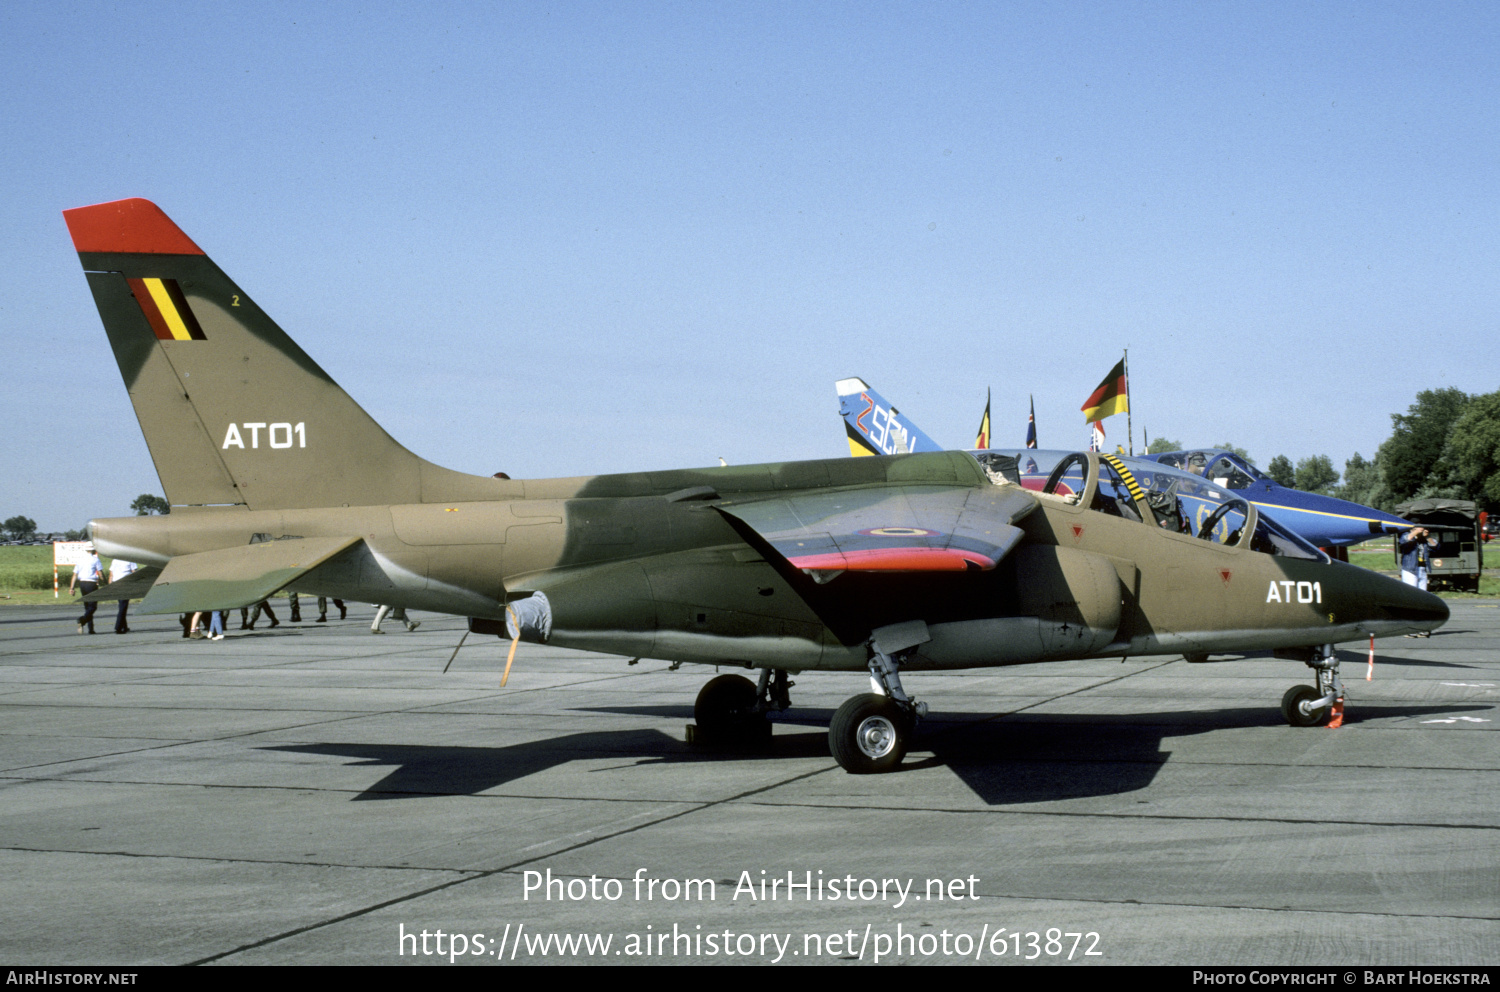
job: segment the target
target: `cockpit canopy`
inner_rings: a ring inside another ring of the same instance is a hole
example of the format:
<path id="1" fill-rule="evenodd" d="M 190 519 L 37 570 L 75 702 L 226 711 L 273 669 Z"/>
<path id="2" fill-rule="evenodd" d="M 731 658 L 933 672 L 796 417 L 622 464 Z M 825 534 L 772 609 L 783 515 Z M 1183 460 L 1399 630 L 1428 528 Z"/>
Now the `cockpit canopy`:
<path id="1" fill-rule="evenodd" d="M 1167 466 L 1155 471 L 1135 460 L 1128 466 L 1114 455 L 1025 450 L 1006 454 L 1005 467 L 1008 476 L 1012 457 L 1024 487 L 1074 500 L 1087 500 L 1091 510 L 1152 524 L 1214 542 L 1280 556 L 1327 561 L 1327 556 L 1306 540 L 1257 511 L 1246 499 L 1234 495 L 1230 485 Z M 1211 468 L 1234 468 L 1243 474 L 1248 484 L 1264 476 L 1231 452 L 1200 452 L 1220 456 L 1203 462 Z"/>
<path id="2" fill-rule="evenodd" d="M 1241 490 L 1249 488 L 1258 482 L 1264 483 L 1272 480 L 1239 454 L 1223 449 L 1199 449 L 1195 450 L 1164 453 L 1144 456 L 1159 463 L 1197 475 L 1222 487 L 1234 490 Z"/>

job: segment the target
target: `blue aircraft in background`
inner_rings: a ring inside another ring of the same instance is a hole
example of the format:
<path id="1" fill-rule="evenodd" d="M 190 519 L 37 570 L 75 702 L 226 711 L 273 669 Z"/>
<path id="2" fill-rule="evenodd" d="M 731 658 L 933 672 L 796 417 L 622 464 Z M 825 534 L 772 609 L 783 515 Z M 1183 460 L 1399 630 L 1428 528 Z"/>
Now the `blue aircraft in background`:
<path id="1" fill-rule="evenodd" d="M 1227 489 L 1265 509 L 1310 539 L 1317 532 L 1319 545 L 1338 547 L 1358 543 L 1379 535 L 1399 532 L 1410 528 L 1412 524 L 1402 518 L 1368 506 L 1284 486 L 1276 482 L 1240 455 L 1224 449 L 1197 449 L 1142 455 L 1141 459 L 1184 471 Z M 1294 511 L 1304 520 L 1295 524 L 1284 510 Z"/>
<path id="2" fill-rule="evenodd" d="M 1231 451 L 1203 450 L 1135 457 L 1108 456 L 1118 463 L 1116 498 L 1123 512 L 1132 512 L 1131 484 L 1146 491 L 1162 525 L 1173 519 L 1183 529 L 1196 533 L 1206 521 L 1221 532 L 1220 540 L 1233 535 L 1236 522 L 1246 518 L 1243 512 L 1216 513 L 1223 504 L 1241 501 L 1253 506 L 1260 517 L 1267 517 L 1316 546 L 1336 549 L 1409 528 L 1411 523 L 1383 511 L 1336 498 L 1280 486 Z M 836 384 L 851 455 L 871 455 L 944 450 L 863 380 L 849 377 Z M 1060 495 L 1069 495 L 1082 477 L 1081 463 L 1064 464 L 1072 452 L 1047 450 L 991 448 L 971 451 L 997 481 L 1001 476 L 1035 491 L 1050 487 Z"/>

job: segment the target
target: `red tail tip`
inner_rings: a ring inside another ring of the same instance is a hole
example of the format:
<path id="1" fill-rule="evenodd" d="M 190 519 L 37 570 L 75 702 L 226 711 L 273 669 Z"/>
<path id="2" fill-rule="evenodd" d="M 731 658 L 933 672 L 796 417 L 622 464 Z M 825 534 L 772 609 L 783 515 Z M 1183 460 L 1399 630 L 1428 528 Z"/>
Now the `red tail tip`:
<path id="1" fill-rule="evenodd" d="M 152 202 L 138 197 L 66 210 L 63 212 L 76 250 L 80 252 L 103 253 L 206 254 L 190 239 Z"/>

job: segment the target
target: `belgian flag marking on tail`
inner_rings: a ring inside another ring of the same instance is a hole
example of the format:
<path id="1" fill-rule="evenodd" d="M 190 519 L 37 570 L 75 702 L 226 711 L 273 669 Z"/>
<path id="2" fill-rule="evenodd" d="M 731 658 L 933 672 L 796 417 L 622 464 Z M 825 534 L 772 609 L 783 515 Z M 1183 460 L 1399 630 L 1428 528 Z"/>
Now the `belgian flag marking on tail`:
<path id="1" fill-rule="evenodd" d="M 131 290 L 158 339 L 166 341 L 206 340 L 206 336 L 192 312 L 177 282 L 171 279 L 151 278 L 127 278 Z"/>
<path id="2" fill-rule="evenodd" d="M 1117 471 L 1133 500 L 1138 501 L 1145 499 L 1144 493 L 1128 468 L 1114 455 L 1101 452 L 1100 459 L 1106 462 Z"/>

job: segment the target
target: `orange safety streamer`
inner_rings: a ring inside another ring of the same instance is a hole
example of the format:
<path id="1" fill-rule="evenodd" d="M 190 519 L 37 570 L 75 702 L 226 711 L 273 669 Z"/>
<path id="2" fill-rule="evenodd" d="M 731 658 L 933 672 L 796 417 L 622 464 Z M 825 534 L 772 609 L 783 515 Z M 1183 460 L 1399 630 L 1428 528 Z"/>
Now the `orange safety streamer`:
<path id="1" fill-rule="evenodd" d="M 506 664 L 500 685 L 503 689 L 506 685 L 519 642 L 521 631 L 519 621 L 513 609 L 507 604 L 506 611 L 515 627 L 516 633 L 511 643 Z"/>

